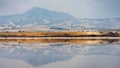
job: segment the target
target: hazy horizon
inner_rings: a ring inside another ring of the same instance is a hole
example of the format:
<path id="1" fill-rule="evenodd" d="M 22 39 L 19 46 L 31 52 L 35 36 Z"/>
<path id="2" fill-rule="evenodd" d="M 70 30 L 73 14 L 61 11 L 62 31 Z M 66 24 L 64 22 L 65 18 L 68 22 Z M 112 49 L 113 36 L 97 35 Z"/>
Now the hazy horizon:
<path id="1" fill-rule="evenodd" d="M 109 18 L 118 17 L 116 18 L 120 17 L 120 13 L 119 15 L 120 10 L 119 5 L 120 7 L 120 1 L 118 0 L 64 0 L 66 1 L 62 0 L 50 0 L 52 1 L 44 0 L 33 0 L 35 1 L 29 0 L 11 0 L 13 1 L 9 0 L 0 0 L 0 16 L 6 15 L 17 14 L 23 13 L 31 8 L 36 7 L 44 8 L 47 9 L 60 12 L 65 12 L 74 16 L 78 18 Z"/>

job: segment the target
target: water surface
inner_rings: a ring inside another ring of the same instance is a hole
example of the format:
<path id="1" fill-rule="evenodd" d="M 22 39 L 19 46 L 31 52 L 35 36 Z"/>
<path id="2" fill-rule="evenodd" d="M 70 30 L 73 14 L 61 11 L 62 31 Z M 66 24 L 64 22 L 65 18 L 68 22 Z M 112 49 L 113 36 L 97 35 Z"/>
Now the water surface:
<path id="1" fill-rule="evenodd" d="M 120 68 L 120 47 L 119 40 L 0 40 L 0 68 Z"/>

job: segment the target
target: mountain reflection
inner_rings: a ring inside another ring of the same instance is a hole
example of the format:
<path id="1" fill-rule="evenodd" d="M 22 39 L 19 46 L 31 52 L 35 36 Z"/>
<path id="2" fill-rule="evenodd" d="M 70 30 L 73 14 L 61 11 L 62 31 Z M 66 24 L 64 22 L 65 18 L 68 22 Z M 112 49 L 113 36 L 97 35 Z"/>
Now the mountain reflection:
<path id="1" fill-rule="evenodd" d="M 33 66 L 39 66 L 51 63 L 54 63 L 55 62 L 68 60 L 77 55 L 120 55 L 120 51 L 119 40 L 47 40 L 45 41 L 41 40 L 43 41 L 38 40 L 37 42 L 37 40 L 33 40 L 33 43 L 32 40 L 25 40 L 21 42 L 20 41 L 22 40 L 18 39 L 20 40 L 0 40 L 1 44 L 0 42 L 0 57 L 3 58 L 13 59 L 17 60 L 21 60 L 26 62 L 32 65 Z M 91 44 L 90 41 L 93 41 Z"/>

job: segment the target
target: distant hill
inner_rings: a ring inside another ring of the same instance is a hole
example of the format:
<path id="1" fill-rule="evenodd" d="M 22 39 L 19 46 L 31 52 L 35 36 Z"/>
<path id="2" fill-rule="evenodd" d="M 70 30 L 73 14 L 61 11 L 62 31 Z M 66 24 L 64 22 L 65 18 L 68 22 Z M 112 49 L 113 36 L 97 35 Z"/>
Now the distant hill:
<path id="1" fill-rule="evenodd" d="M 22 14 L 18 14 L 3 16 L 0 17 L 0 30 L 22 30 L 20 31 L 26 30 L 30 30 L 26 28 L 29 28 L 27 27 L 32 28 L 30 27 L 35 28 L 33 29 L 37 31 L 45 29 L 50 30 L 102 30 L 111 29 L 115 29 L 119 30 L 120 28 L 120 18 L 115 18 L 99 19 L 77 19 L 71 15 L 63 12 L 58 12 L 42 8 L 36 7 L 34 7 Z"/>
<path id="2" fill-rule="evenodd" d="M 19 26 L 24 26 L 32 24 L 38 24 L 42 25 L 40 24 L 56 23 L 63 22 L 65 20 L 73 19 L 74 17 L 66 13 L 61 12 L 57 12 L 45 9 L 36 7 L 33 8 L 22 14 L 18 14 L 5 16 L 1 16 L 0 19 L 0 25 L 11 25 L 16 26 L 14 25 Z"/>

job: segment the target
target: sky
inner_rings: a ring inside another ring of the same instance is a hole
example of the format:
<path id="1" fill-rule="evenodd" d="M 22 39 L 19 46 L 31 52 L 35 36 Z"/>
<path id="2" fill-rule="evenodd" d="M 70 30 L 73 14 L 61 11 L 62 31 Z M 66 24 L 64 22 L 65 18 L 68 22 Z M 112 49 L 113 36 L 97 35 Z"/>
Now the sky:
<path id="1" fill-rule="evenodd" d="M 30 9 L 30 8 L 35 7 L 45 8 L 51 10 L 62 12 L 65 12 L 70 14 L 78 18 L 105 18 L 120 17 L 120 0 L 0 0 L 0 16 L 6 15 L 17 14 L 23 13 Z"/>

